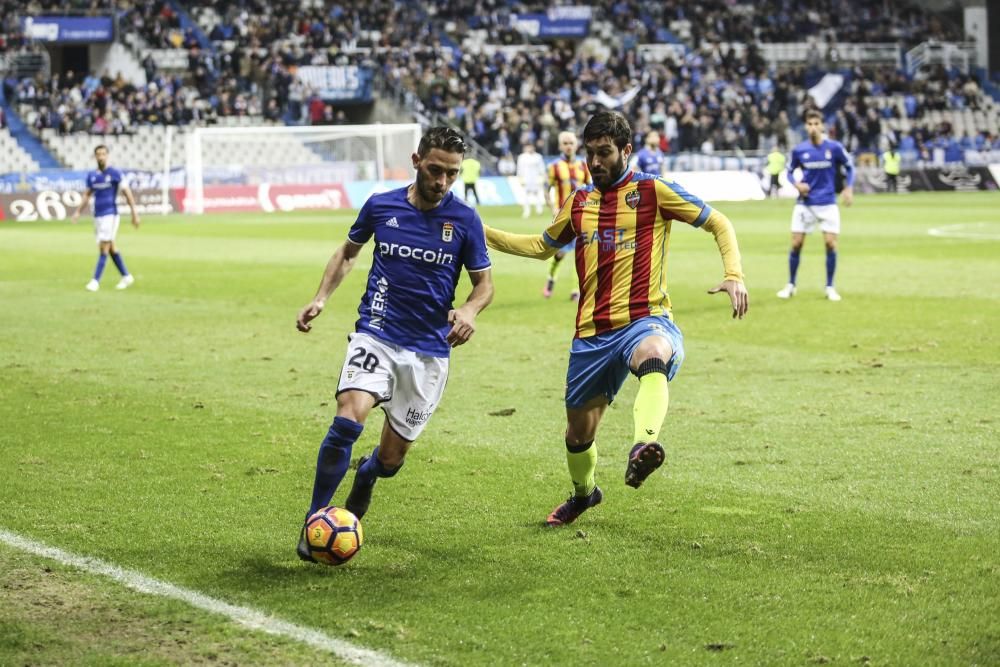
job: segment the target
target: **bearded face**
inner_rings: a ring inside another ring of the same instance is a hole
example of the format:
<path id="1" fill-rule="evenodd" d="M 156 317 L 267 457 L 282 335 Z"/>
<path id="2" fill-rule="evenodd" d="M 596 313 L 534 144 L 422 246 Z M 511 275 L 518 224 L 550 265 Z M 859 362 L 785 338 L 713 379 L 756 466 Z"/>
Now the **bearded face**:
<path id="1" fill-rule="evenodd" d="M 602 137 L 585 144 L 587 156 L 587 163 L 596 188 L 603 191 L 611 187 L 624 174 L 627 161 L 631 153 L 631 144 L 627 144 L 623 149 L 619 150 L 609 137 Z"/>
<path id="2" fill-rule="evenodd" d="M 415 154 L 412 159 L 416 173 L 415 185 L 417 194 L 423 202 L 431 206 L 438 205 L 451 188 L 459 173 L 463 155 L 459 153 L 453 153 L 436 148 L 432 148 L 422 159 Z"/>

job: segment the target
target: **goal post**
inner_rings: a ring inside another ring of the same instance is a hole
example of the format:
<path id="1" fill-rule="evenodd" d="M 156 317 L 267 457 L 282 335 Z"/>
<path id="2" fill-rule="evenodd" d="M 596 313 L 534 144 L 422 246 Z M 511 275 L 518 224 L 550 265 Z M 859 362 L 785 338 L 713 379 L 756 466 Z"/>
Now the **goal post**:
<path id="1" fill-rule="evenodd" d="M 222 185 L 252 186 L 345 184 L 358 181 L 382 182 L 408 179 L 412 172 L 411 156 L 417 149 L 421 134 L 420 124 L 368 124 L 364 125 L 231 127 L 221 128 L 194 128 L 186 134 L 185 158 L 186 174 L 185 212 L 203 213 L 207 187 Z"/>

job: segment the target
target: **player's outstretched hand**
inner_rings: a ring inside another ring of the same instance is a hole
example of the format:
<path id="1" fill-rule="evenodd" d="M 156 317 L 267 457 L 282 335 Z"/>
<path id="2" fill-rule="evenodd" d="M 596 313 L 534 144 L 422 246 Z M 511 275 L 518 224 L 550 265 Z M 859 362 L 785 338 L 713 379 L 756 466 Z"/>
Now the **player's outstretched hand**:
<path id="1" fill-rule="evenodd" d="M 297 328 L 300 332 L 308 333 L 311 329 L 311 321 L 320 315 L 324 307 L 324 303 L 317 301 L 313 301 L 303 308 L 298 315 L 296 324 Z"/>
<path id="2" fill-rule="evenodd" d="M 131 221 L 133 226 L 137 229 L 139 228 L 140 224 L 140 218 L 138 214 L 136 214 L 132 216 L 132 220 Z"/>
<path id="3" fill-rule="evenodd" d="M 850 207 L 853 203 L 853 189 L 851 186 L 847 186 L 842 190 L 841 195 L 841 200 L 845 207 Z"/>
<path id="4" fill-rule="evenodd" d="M 71 223 L 75 225 L 76 224 L 78 223 L 79 217 L 79 212 L 75 212 L 71 217 Z"/>
<path id="5" fill-rule="evenodd" d="M 726 292 L 730 297 L 733 310 L 732 317 L 742 319 L 747 313 L 749 306 L 749 297 L 745 285 L 741 282 L 733 280 L 725 280 L 714 288 L 709 290 L 707 294 L 714 294 L 722 292 Z"/>
<path id="6" fill-rule="evenodd" d="M 453 325 L 446 338 L 448 344 L 452 347 L 456 347 L 463 344 L 469 340 L 475 331 L 475 317 L 461 308 L 449 311 L 448 322 Z"/>

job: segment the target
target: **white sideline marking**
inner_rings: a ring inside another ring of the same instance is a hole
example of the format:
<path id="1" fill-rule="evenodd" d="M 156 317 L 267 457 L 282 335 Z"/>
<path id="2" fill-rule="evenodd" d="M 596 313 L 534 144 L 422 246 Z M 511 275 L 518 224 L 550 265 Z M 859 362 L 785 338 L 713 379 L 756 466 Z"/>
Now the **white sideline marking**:
<path id="1" fill-rule="evenodd" d="M 367 667 L 406 667 L 408 663 L 403 663 L 385 655 L 324 634 L 317 630 L 275 618 L 255 609 L 230 604 L 218 599 L 128 570 L 95 558 L 76 555 L 29 539 L 0 528 L 0 541 L 14 548 L 53 560 L 95 574 L 103 575 L 140 592 L 175 599 L 206 611 L 224 616 L 251 629 L 285 637 L 334 654 L 345 661 Z"/>
<path id="2" fill-rule="evenodd" d="M 1000 227 L 996 223 L 984 222 L 974 222 L 949 225 L 928 229 L 928 235 L 947 238 L 955 238 L 979 240 L 1000 240 Z"/>

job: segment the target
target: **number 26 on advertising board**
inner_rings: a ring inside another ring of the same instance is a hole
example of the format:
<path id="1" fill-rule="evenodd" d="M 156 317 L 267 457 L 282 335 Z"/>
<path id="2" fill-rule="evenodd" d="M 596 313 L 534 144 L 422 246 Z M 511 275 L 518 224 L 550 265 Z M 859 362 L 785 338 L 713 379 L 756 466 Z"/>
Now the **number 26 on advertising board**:
<path id="1" fill-rule="evenodd" d="M 27 222 L 42 220 L 63 220 L 79 206 L 82 200 L 81 193 L 74 191 L 68 191 L 61 193 L 53 191 L 43 191 L 37 193 L 34 202 L 30 199 L 16 199 L 10 202 L 10 212 L 16 221 Z"/>

